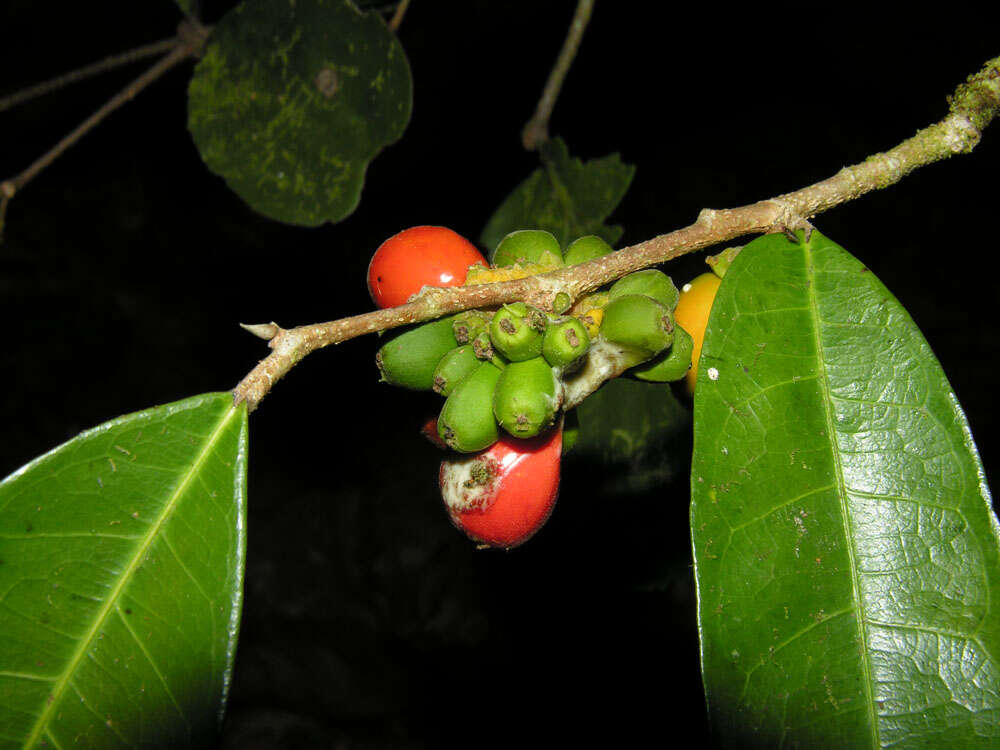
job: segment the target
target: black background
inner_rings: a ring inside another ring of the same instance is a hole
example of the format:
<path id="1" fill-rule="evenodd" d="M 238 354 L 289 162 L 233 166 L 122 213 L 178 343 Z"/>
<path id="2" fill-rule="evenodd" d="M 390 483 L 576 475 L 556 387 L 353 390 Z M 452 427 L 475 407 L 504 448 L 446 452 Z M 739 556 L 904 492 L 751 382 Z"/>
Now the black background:
<path id="1" fill-rule="evenodd" d="M 377 384 L 373 339 L 362 339 L 313 355 L 282 382 L 251 418 L 248 569 L 243 627 L 224 740 L 227 747 L 440 747 L 604 739 L 620 746 L 705 733 L 684 481 L 638 496 L 600 493 L 598 467 L 568 461 L 559 506 L 547 527 L 525 547 L 509 553 L 480 553 L 451 528 L 441 510 L 435 480 L 439 455 L 415 431 L 440 402 Z M 400 32 L 414 76 L 414 117 L 403 139 L 372 162 L 359 211 L 339 225 L 308 230 L 276 224 L 253 213 L 203 166 L 185 128 L 188 63 L 126 106 L 33 182 L 11 203 L 0 258 L 0 475 L 111 416 L 234 385 L 267 351 L 236 322 L 310 323 L 371 309 L 364 281 L 369 255 L 387 236 L 414 224 L 445 224 L 474 240 L 500 200 L 538 164 L 518 142 L 562 40 L 575 3 L 414 1 Z M 950 21 L 902 19 L 894 10 L 850 10 L 804 18 L 797 5 L 774 3 L 732 11 L 707 2 L 690 6 L 601 0 L 555 112 L 551 129 L 584 159 L 618 151 L 638 172 L 617 214 L 627 245 L 691 223 L 702 207 L 727 208 L 802 187 L 898 142 L 946 113 L 946 94 L 1000 50 L 993 24 L 959 4 L 949 4 Z M 971 154 L 923 169 L 899 185 L 822 215 L 814 224 L 865 262 L 908 308 L 939 357 L 968 415 L 990 477 L 1000 456 L 994 383 L 997 359 L 995 255 L 1000 126 Z M 171 2 L 53 3 L 9 0 L 0 7 L 0 92 L 8 92 L 108 54 L 170 35 L 180 16 Z M 137 73 L 131 67 L 0 114 L 0 178 L 14 175 Z M 681 283 L 704 269 L 701 257 L 689 257 L 666 269 Z M 221 1 L 206 8 L 209 23 L 227 7 Z"/>

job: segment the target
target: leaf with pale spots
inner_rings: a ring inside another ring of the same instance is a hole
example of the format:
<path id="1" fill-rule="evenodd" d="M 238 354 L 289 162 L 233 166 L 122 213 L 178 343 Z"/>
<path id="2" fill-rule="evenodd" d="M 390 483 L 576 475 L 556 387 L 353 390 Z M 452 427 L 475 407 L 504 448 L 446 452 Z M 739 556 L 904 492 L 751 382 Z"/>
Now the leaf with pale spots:
<path id="1" fill-rule="evenodd" d="M 246 408 L 233 406 L 231 393 L 206 394 L 116 419 L 85 432 L 25 466 L 0 484 L 0 747 L 171 747 L 214 746 L 232 673 L 242 600 L 245 540 Z"/>
<path id="2" fill-rule="evenodd" d="M 721 744 L 734 747 L 927 748 L 997 747 L 1000 742 L 1000 539 L 983 470 L 963 412 L 930 348 L 902 306 L 872 273 L 837 244 L 814 231 L 808 241 L 772 234 L 752 242 L 733 260 L 715 299 L 706 334 L 696 390 L 691 518 L 698 593 L 703 675 L 712 726 Z"/>
<path id="3" fill-rule="evenodd" d="M 189 87 L 188 127 L 206 165 L 257 211 L 273 219 L 306 226 L 338 221 L 352 213 L 358 205 L 368 164 L 381 149 L 399 139 L 409 120 L 412 106 L 412 85 L 408 61 L 400 44 L 377 12 L 362 13 L 348 0 L 247 0 L 228 13 L 214 28 L 204 56 L 198 64 Z"/>

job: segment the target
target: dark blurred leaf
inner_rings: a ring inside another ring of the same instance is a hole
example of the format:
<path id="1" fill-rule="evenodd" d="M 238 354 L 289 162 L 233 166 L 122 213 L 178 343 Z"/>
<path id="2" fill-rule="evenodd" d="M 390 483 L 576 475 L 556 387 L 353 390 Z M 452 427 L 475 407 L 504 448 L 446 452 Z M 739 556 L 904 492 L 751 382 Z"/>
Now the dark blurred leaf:
<path id="1" fill-rule="evenodd" d="M 377 13 L 361 14 L 348 0 L 248 0 L 226 15 L 215 28 L 203 59 L 199 62 L 189 88 L 189 128 L 205 163 L 254 209 L 274 219 L 309 226 L 344 219 L 358 204 L 368 163 L 385 146 L 399 139 L 409 120 L 412 103 L 412 87 L 408 62 L 399 42 Z"/>
<path id="2" fill-rule="evenodd" d="M 696 394 L 691 516 L 698 590 L 704 680 L 713 727 L 724 747 L 997 747 L 1000 739 L 1000 554 L 997 525 L 983 471 L 966 419 L 933 353 L 903 307 L 869 270 L 832 241 L 814 231 L 809 242 L 792 243 L 782 235 L 769 235 L 746 246 L 729 269 L 714 302 L 701 359 Z"/>
<path id="3" fill-rule="evenodd" d="M 645 383 L 621 377 L 607 383 L 578 407 L 579 433 L 571 457 L 599 463 L 605 467 L 604 475 L 613 490 L 637 492 L 668 483 L 688 457 L 672 449 L 685 443 L 690 425 L 690 412 L 677 400 L 669 384 Z"/>
<path id="4" fill-rule="evenodd" d="M 179 747 L 210 744 L 215 740 L 232 673 L 241 608 L 245 541 L 246 407 L 234 408 L 230 393 L 207 394 L 119 418 L 88 431 L 23 467 L 0 484 L 0 725 L 2 746 Z"/>
<path id="5" fill-rule="evenodd" d="M 543 146 L 541 153 L 542 165 L 510 193 L 493 214 L 479 239 L 491 252 L 507 233 L 520 229 L 542 229 L 552 232 L 563 247 L 580 236 L 591 234 L 598 235 L 613 245 L 622 235 L 622 227 L 603 224 L 606 219 L 623 199 L 636 169 L 622 162 L 617 153 L 583 163 L 580 159 L 570 157 L 566 144 L 560 138 L 553 138 Z"/>
<path id="6" fill-rule="evenodd" d="M 195 10 L 196 0 L 174 0 L 175 2 L 186 15 L 195 15 Z"/>

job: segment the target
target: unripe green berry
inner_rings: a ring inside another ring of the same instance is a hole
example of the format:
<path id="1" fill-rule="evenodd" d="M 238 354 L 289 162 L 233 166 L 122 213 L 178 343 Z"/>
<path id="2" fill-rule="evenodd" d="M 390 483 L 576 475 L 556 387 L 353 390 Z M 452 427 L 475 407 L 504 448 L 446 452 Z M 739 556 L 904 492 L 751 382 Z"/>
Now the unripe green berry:
<path id="1" fill-rule="evenodd" d="M 542 354 L 545 359 L 552 367 L 567 368 L 579 361 L 589 348 L 590 344 L 590 339 L 585 326 L 580 320 L 570 317 L 549 325 L 543 337 L 542 348 Z"/>
<path id="2" fill-rule="evenodd" d="M 493 399 L 494 414 L 500 426 L 513 436 L 523 438 L 532 437 L 551 425 L 562 403 L 562 388 L 551 367 L 541 356 L 532 359 L 510 363 L 500 376 L 495 389 Z"/>
<path id="3" fill-rule="evenodd" d="M 488 330 L 491 316 L 487 313 L 477 310 L 469 310 L 458 314 L 453 319 L 453 330 L 456 341 L 460 344 L 471 343 L 477 335 Z"/>
<path id="4" fill-rule="evenodd" d="M 509 361 L 521 361 L 541 355 L 543 334 L 547 324 L 547 318 L 543 312 L 534 308 L 530 308 L 522 303 L 515 303 L 505 306 L 496 312 L 490 324 L 490 336 L 493 346 Z"/>
<path id="5" fill-rule="evenodd" d="M 636 363 L 651 358 L 672 344 L 674 326 L 672 316 L 666 306 L 650 297 L 642 294 L 630 294 L 611 300 L 605 308 L 601 328 L 601 335 L 606 339 L 630 350 L 639 358 Z"/>
<path id="6" fill-rule="evenodd" d="M 644 294 L 660 302 L 672 312 L 676 306 L 679 298 L 679 292 L 669 276 L 656 269 L 646 269 L 628 275 L 618 280 L 611 288 L 609 292 L 609 299 L 613 300 L 619 297 L 632 294 Z"/>
<path id="7" fill-rule="evenodd" d="M 641 364 L 629 371 L 637 379 L 652 382 L 668 382 L 682 379 L 691 367 L 694 342 L 692 337 L 679 325 L 675 325 L 673 343 L 668 351 L 647 363 Z"/>
<path id="8" fill-rule="evenodd" d="M 377 351 L 376 360 L 382 380 L 393 385 L 416 390 L 432 390 L 435 368 L 442 357 L 455 347 L 456 343 L 453 333 L 451 317 L 414 326 L 395 335 Z"/>
<path id="9" fill-rule="evenodd" d="M 506 266 L 515 264 L 536 263 L 547 265 L 563 265 L 563 259 L 559 242 L 551 233 L 543 230 L 519 230 L 510 233 L 503 238 L 495 250 L 491 259 L 492 266 Z"/>
<path id="10" fill-rule="evenodd" d="M 433 390 L 441 395 L 448 396 L 461 381 L 479 366 L 480 362 L 475 353 L 471 344 L 467 344 L 454 348 L 442 357 L 434 371 Z"/>
<path id="11" fill-rule="evenodd" d="M 552 305 L 554 313 L 561 315 L 566 312 L 572 306 L 572 300 L 568 293 L 560 292 L 555 295 Z"/>
<path id="12" fill-rule="evenodd" d="M 574 240 L 566 249 L 564 253 L 565 264 L 572 265 L 589 261 L 613 252 L 613 248 L 603 239 L 595 235 L 587 235 Z"/>
<path id="13" fill-rule="evenodd" d="M 438 434 L 452 450 L 469 453 L 480 451 L 492 445 L 499 437 L 497 426 L 492 407 L 493 395 L 502 371 L 489 362 L 482 362 L 476 369 L 459 383 L 447 398 L 438 420 Z"/>
<path id="14" fill-rule="evenodd" d="M 489 331 L 478 334 L 471 344 L 475 355 L 480 360 L 490 362 L 499 369 L 503 369 L 507 363 L 496 351 L 493 346 Z"/>

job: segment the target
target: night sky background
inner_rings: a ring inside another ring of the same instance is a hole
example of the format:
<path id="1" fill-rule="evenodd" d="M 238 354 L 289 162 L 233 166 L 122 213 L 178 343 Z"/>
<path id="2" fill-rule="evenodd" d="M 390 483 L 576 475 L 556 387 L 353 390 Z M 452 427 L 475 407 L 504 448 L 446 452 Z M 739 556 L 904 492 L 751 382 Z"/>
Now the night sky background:
<path id="1" fill-rule="evenodd" d="M 691 570 L 686 476 L 641 494 L 604 491 L 599 466 L 567 459 L 560 501 L 550 522 L 528 545 L 508 553 L 481 553 L 451 528 L 441 508 L 435 481 L 440 454 L 417 435 L 418 425 L 441 405 L 436 396 L 395 390 L 377 382 L 373 337 L 314 354 L 281 382 L 250 420 L 247 600 L 223 744 L 227 747 L 397 748 L 517 745 L 523 740 L 614 742 L 618 746 L 705 732 Z M 414 0 L 399 33 L 414 77 L 414 111 L 407 133 L 372 162 L 359 210 L 340 224 L 310 230 L 275 223 L 256 214 L 204 167 L 186 129 L 186 87 L 192 65 L 181 66 L 114 115 L 12 201 L 0 257 L 0 476 L 76 434 L 114 416 L 208 391 L 231 389 L 267 350 L 235 324 L 274 320 L 285 326 L 328 320 L 372 309 L 364 281 L 370 254 L 386 238 L 409 225 L 441 223 L 474 240 L 502 198 L 538 165 L 519 140 L 563 39 L 575 2 Z M 804 19 L 797 4 L 774 3 L 725 12 L 716 4 L 696 3 L 679 15 L 674 4 L 600 1 L 554 114 L 552 129 L 583 159 L 619 152 L 638 172 L 613 221 L 624 226 L 623 246 L 690 224 L 702 207 L 733 207 L 805 186 L 895 144 L 946 114 L 946 94 L 1000 50 L 996 26 L 979 17 L 965 23 L 962 3 L 949 4 L 950 26 L 934 18 L 907 21 L 873 6 Z M 818 217 L 815 226 L 863 260 L 909 309 L 943 365 L 966 411 L 991 480 L 1000 461 L 996 374 L 1000 343 L 995 275 L 1000 125 L 993 125 L 974 154 L 923 169 L 898 185 Z M 171 35 L 181 15 L 170 1 L 62 3 L 7 0 L 0 5 L 0 95 L 119 51 Z M 140 63 L 0 114 L 0 178 L 13 176 L 139 72 Z M 680 284 L 706 269 L 700 254 L 666 268 Z M 208 2 L 204 20 L 212 22 L 232 3 Z M 683 465 L 689 443 L 674 458 Z"/>

